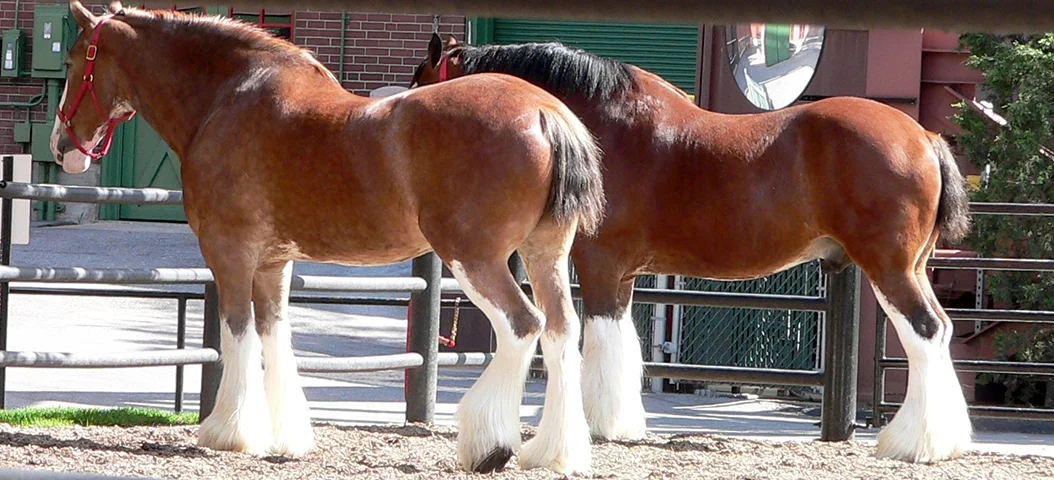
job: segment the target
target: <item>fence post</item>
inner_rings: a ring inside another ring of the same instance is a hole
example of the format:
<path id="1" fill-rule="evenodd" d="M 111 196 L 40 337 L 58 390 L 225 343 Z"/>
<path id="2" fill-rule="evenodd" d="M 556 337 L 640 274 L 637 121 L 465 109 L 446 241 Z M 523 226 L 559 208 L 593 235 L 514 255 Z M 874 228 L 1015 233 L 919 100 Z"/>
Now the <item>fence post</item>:
<path id="1" fill-rule="evenodd" d="M 829 273 L 827 294 L 824 377 L 821 434 L 821 441 L 844 441 L 854 438 L 856 414 L 858 367 L 859 353 L 858 345 L 859 333 L 859 298 L 860 272 L 855 266 L 850 266 L 840 273 Z"/>
<path id="2" fill-rule="evenodd" d="M 513 252 L 508 261 L 510 271 L 518 284 L 522 284 L 527 280 L 527 276 L 524 264 L 523 263 L 517 252 Z"/>
<path id="3" fill-rule="evenodd" d="M 204 306 L 204 319 L 202 348 L 212 348 L 221 352 L 221 337 L 218 293 L 214 283 L 209 283 L 205 285 Z M 220 362 L 202 365 L 200 397 L 199 422 L 207 418 L 214 408 L 223 370 L 222 358 Z"/>
<path id="4" fill-rule="evenodd" d="M 11 262 L 11 257 L 13 213 L 13 199 L 4 197 L 0 203 L 0 215 L 2 215 L 2 222 L 0 222 L 0 258 L 0 265 L 8 266 Z M 9 315 L 10 282 L 0 282 L 0 350 L 7 350 Z M 14 156 L 3 156 L 2 180 L 4 184 L 13 180 Z M 0 409 L 6 409 L 6 369 L 0 366 Z"/>
<path id="5" fill-rule="evenodd" d="M 427 285 L 424 291 L 411 294 L 410 331 L 408 342 L 409 351 L 419 353 L 424 359 L 423 366 L 407 370 L 406 406 L 406 421 L 411 422 L 419 422 L 432 423 L 434 419 L 435 405 L 437 393 L 438 359 L 441 290 L 440 286 L 442 274 L 441 261 L 435 253 L 430 253 L 414 259 L 412 265 L 412 276 L 426 279 Z"/>
<path id="6" fill-rule="evenodd" d="M 874 377 L 873 404 L 873 427 L 883 427 L 882 404 L 885 400 L 885 369 L 880 362 L 885 359 L 887 346 L 887 316 L 879 307 L 876 322 L 875 350 L 874 359 L 874 368 L 875 372 Z"/>

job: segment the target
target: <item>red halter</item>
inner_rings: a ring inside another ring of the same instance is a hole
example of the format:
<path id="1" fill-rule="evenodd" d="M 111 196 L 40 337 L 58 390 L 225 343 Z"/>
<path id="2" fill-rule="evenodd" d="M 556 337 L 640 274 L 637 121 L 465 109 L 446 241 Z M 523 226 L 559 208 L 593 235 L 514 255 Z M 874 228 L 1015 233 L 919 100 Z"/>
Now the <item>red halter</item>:
<path id="1" fill-rule="evenodd" d="M 69 115 L 59 110 L 56 115 L 64 125 L 68 135 L 78 150 L 94 160 L 106 155 L 110 148 L 114 131 L 117 125 L 132 118 L 136 112 L 131 112 L 118 117 L 110 117 L 108 123 L 101 149 L 97 152 L 86 149 L 77 137 L 72 127 L 71 120 L 76 113 L 82 99 L 86 92 L 90 92 L 96 110 L 104 117 L 109 116 L 101 107 L 95 92 L 93 72 L 98 48 L 98 43 L 102 25 L 113 17 L 109 15 L 101 18 L 94 28 L 86 53 L 86 61 L 82 84 L 72 101 Z"/>
<path id="2" fill-rule="evenodd" d="M 447 69 L 448 71 L 448 63 L 449 57 L 448 53 L 443 53 L 439 61 L 439 81 L 442 82 L 447 80 L 448 76 Z"/>

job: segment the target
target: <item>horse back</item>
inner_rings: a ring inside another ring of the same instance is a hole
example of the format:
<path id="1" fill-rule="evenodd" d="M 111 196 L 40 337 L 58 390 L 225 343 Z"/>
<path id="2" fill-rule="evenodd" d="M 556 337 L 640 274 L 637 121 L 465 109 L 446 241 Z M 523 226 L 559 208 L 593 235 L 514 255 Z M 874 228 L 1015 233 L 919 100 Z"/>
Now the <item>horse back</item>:
<path id="1" fill-rule="evenodd" d="M 356 264 L 391 263 L 429 251 L 428 230 L 451 232 L 452 237 L 478 236 L 481 227 L 491 228 L 497 238 L 505 230 L 532 229 L 544 213 L 552 174 L 551 151 L 539 125 L 540 109 L 567 109 L 543 91 L 509 76 L 487 75 L 446 83 L 440 88 L 424 88 L 384 99 L 367 99 L 336 91 L 328 97 L 307 89 L 269 98 L 265 95 L 228 108 L 212 122 L 219 127 L 202 140 L 187 163 L 183 179 L 200 198 L 188 198 L 188 217 L 211 216 L 211 224 L 244 225 L 243 230 L 267 241 L 265 249 L 279 256 Z M 208 161 L 222 154 L 225 162 Z M 525 209 L 538 215 L 522 215 Z"/>

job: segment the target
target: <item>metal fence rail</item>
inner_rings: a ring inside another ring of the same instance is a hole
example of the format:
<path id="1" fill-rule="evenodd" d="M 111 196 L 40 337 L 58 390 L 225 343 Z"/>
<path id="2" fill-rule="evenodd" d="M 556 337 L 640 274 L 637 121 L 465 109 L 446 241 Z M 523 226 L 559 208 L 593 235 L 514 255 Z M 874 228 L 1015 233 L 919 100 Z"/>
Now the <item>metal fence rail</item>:
<path id="1" fill-rule="evenodd" d="M 876 326 L 875 373 L 872 412 L 872 422 L 879 425 L 883 422 L 881 414 L 896 412 L 901 404 L 885 401 L 885 374 L 887 369 L 907 369 L 908 358 L 886 356 L 887 317 L 880 313 Z M 974 258 L 930 258 L 927 264 L 929 268 L 1013 271 L 1054 272 L 1054 259 Z M 1011 309 L 973 309 L 947 308 L 946 312 L 952 320 L 963 320 L 1041 324 L 1054 324 L 1054 311 L 1017 310 Z M 1054 364 L 1000 361 L 972 360 L 954 360 L 953 365 L 957 372 L 1042 375 L 1054 377 Z M 1054 217 L 1054 204 L 984 203 L 972 202 L 970 206 L 973 215 L 1031 216 Z M 970 405 L 968 409 L 971 415 L 986 417 L 1007 417 L 1048 420 L 1054 420 L 1054 409 L 1044 408 L 999 407 Z"/>

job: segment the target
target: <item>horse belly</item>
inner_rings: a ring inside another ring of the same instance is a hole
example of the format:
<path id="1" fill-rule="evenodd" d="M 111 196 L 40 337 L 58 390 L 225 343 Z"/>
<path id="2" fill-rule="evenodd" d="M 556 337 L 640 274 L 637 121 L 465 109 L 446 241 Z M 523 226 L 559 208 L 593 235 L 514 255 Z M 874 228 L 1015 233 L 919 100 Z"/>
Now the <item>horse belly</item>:
<path id="1" fill-rule="evenodd" d="M 774 274 L 814 260 L 838 257 L 842 247 L 826 236 L 794 241 L 777 241 L 754 248 L 747 248 L 728 246 L 717 244 L 696 244 L 690 249 L 683 249 L 679 255 L 668 249 L 665 255 L 657 256 L 648 266 L 649 273 L 675 273 L 688 276 L 728 281 L 752 279 Z"/>
<path id="2" fill-rule="evenodd" d="M 302 219 L 295 227 L 289 226 L 284 230 L 276 231 L 276 236 L 283 239 L 273 250 L 275 254 L 281 254 L 293 260 L 324 262 L 358 266 L 384 265 L 404 261 L 428 252 L 432 249 L 414 222 L 406 221 L 393 217 L 376 221 L 339 215 L 340 211 L 336 214 L 314 219 Z"/>

